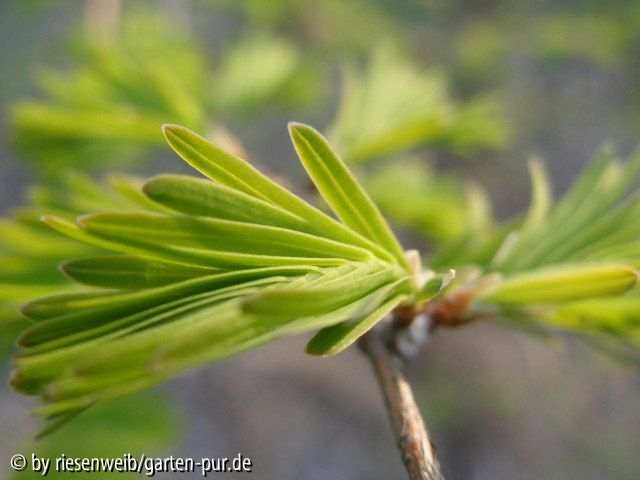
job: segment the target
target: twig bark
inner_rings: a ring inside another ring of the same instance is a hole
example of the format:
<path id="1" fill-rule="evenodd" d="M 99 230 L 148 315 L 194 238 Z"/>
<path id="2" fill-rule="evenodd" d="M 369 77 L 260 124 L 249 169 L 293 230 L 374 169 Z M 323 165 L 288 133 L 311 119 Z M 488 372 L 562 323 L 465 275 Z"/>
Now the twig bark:
<path id="1" fill-rule="evenodd" d="M 444 480 L 437 457 L 421 414 L 415 402 L 411 388 L 404 375 L 401 360 L 384 341 L 379 330 L 374 329 L 364 336 L 362 343 L 363 350 L 370 360 L 383 395 L 398 449 L 411 480 Z"/>

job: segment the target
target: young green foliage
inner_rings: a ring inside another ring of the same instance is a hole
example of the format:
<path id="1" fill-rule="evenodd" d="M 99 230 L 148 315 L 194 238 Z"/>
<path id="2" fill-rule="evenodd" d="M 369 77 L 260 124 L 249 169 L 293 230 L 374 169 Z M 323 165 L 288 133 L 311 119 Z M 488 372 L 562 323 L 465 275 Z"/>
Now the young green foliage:
<path id="1" fill-rule="evenodd" d="M 551 189 L 543 164 L 536 159 L 530 163 L 533 196 L 529 211 L 523 218 L 514 220 L 501 227 L 500 239 L 475 266 L 485 273 L 475 280 L 477 292 L 469 312 L 490 311 L 517 321 L 523 317 L 530 317 L 544 324 L 592 335 L 607 335 L 640 348 L 638 324 L 630 313 L 635 309 L 640 312 L 637 269 L 640 264 L 640 198 L 636 192 L 629 194 L 640 173 L 640 153 L 635 153 L 625 166 L 615 159 L 609 150 L 604 149 L 591 163 L 570 190 L 553 206 L 551 199 Z M 464 242 L 449 253 L 448 259 L 455 265 L 464 262 L 468 250 Z"/>
<path id="2" fill-rule="evenodd" d="M 130 210 L 145 208 L 162 211 L 162 207 L 145 197 L 141 198 L 128 196 L 123 190 L 122 185 L 140 190 L 141 182 L 137 179 L 123 176 L 111 178 L 106 187 L 77 172 L 68 172 L 60 177 L 56 186 L 39 185 L 31 188 L 28 197 L 28 205 L 15 210 L 7 218 L 0 220 L 0 310 L 0 322 L 14 322 L 18 316 L 14 309 L 24 302 L 39 296 L 75 290 L 76 286 L 58 270 L 57 266 L 68 258 L 98 255 L 104 251 L 87 244 L 63 237 L 41 222 L 39 218 L 43 211 L 65 218 L 72 218 L 83 213 L 88 209 L 101 210 L 113 209 Z M 124 279 L 118 275 L 120 286 Z M 84 275 L 75 268 L 76 274 Z"/>
<path id="3" fill-rule="evenodd" d="M 638 170 L 638 157 L 623 168 L 606 156 L 599 158 L 558 205 L 551 206 L 550 189 L 541 163 L 532 163 L 534 200 L 526 218 L 496 226 L 482 192 L 471 189 L 469 223 L 447 255 L 462 275 L 425 272 L 416 255 L 406 255 L 375 204 L 322 136 L 310 127 L 292 123 L 289 131 L 301 161 L 337 220 L 277 184 L 244 161 L 185 128 L 171 125 L 163 128 L 168 142 L 181 157 L 209 179 L 170 175 L 156 176 L 139 188 L 122 177 L 116 182 L 120 207 L 109 212 L 100 207 L 100 194 L 95 195 L 95 205 L 103 211 L 79 216 L 75 223 L 57 215 L 44 217 L 47 224 L 72 238 L 88 244 L 89 256 L 62 263 L 63 272 L 89 289 L 34 300 L 20 309 L 33 324 L 21 335 L 12 386 L 26 393 L 41 396 L 46 404 L 37 413 L 64 421 L 97 402 L 147 387 L 196 366 L 253 348 L 285 335 L 318 330 L 307 346 L 308 353 L 327 356 L 342 351 L 398 307 L 428 308 L 429 303 L 458 298 L 461 291 L 467 299 L 461 320 L 483 311 L 506 317 L 528 316 L 555 326 L 578 329 L 590 333 L 607 331 L 631 343 L 638 342 L 637 323 L 633 314 L 639 295 L 624 295 L 637 285 L 637 197 L 622 200 Z M 491 233 L 482 242 L 468 243 L 483 232 Z M 604 315 L 608 305 L 620 316 Z"/>
<path id="4" fill-rule="evenodd" d="M 291 134 L 304 166 L 342 223 L 320 211 L 258 172 L 250 165 L 183 127 L 165 126 L 167 141 L 186 161 L 206 175 L 209 180 L 173 175 L 157 176 L 146 183 L 141 190 L 154 211 L 149 211 L 143 201 L 137 211 L 109 211 L 79 216 L 75 224 L 54 216 L 44 218 L 48 224 L 75 239 L 117 252 L 112 255 L 95 255 L 65 262 L 61 269 L 79 283 L 99 288 L 40 299 L 25 305 L 20 312 L 35 323 L 21 335 L 12 384 L 25 393 L 40 395 L 48 404 L 38 410 L 42 415 L 68 417 L 98 401 L 145 387 L 200 364 L 245 350 L 286 334 L 345 324 L 337 330 L 322 330 L 310 345 L 309 352 L 321 354 L 335 353 L 357 339 L 393 308 L 413 295 L 415 284 L 400 245 L 372 201 L 322 137 L 308 126 L 292 125 Z M 139 199 L 125 183 L 124 191 Z"/>

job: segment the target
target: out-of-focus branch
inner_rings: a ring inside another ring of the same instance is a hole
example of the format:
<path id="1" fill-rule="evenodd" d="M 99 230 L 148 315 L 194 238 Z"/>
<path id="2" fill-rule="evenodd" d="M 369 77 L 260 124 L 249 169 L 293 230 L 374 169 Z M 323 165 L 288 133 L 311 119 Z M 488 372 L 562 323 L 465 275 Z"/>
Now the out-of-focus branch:
<path id="1" fill-rule="evenodd" d="M 412 390 L 403 373 L 401 360 L 384 340 L 383 333 L 380 329 L 374 329 L 362 338 L 362 348 L 371 362 L 386 404 L 388 414 L 399 451 L 411 480 L 444 480 L 435 451 L 431 442 L 428 432 L 413 395 Z"/>
<path id="2" fill-rule="evenodd" d="M 85 22 L 87 33 L 102 40 L 107 40 L 113 37 L 117 30 L 120 20 L 122 4 L 120 0 L 85 0 L 84 4 Z"/>
<path id="3" fill-rule="evenodd" d="M 234 155 L 245 160 L 248 160 L 248 152 L 240 139 L 233 133 L 221 122 L 215 122 L 211 128 L 208 137 L 215 143 Z"/>

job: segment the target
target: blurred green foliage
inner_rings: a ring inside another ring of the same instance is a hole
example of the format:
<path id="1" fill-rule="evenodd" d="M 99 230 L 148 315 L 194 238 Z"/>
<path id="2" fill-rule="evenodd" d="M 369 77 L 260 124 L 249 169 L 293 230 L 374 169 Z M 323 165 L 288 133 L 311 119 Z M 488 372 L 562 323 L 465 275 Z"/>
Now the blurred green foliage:
<path id="1" fill-rule="evenodd" d="M 371 39 L 385 37 L 400 39 L 404 37 L 403 27 L 394 13 L 395 9 L 379 1 L 357 0 L 348 1 L 330 0 L 319 2 L 308 0 L 275 0 L 267 3 L 259 0 L 206 0 L 212 4 L 224 6 L 240 12 L 248 18 L 251 24 L 258 28 L 277 32 L 295 40 L 325 57 L 335 56 L 337 51 L 343 55 L 351 53 L 368 54 L 371 50 Z"/>
<path id="2" fill-rule="evenodd" d="M 490 10 L 469 18 L 462 28 L 456 40 L 454 62 L 464 78 L 477 84 L 494 80 L 507 73 L 510 60 L 517 56 L 530 58 L 549 67 L 562 65 L 572 61 L 590 63 L 601 68 L 616 71 L 638 66 L 634 59 L 640 45 L 635 26 L 640 18 L 640 10 L 636 2 L 624 1 L 612 8 L 601 5 L 594 9 L 587 9 L 567 5 L 563 7 L 553 6 L 534 9 L 532 5 L 522 5 L 522 9 L 504 7 L 495 11 Z M 528 9 L 528 15 L 522 15 Z"/>
<path id="3" fill-rule="evenodd" d="M 143 454 L 151 458 L 165 453 L 178 442 L 180 419 L 174 406 L 162 396 L 155 393 L 146 392 L 115 400 L 111 402 L 94 406 L 91 410 L 80 416 L 63 429 L 52 433 L 44 439 L 25 445 L 20 451 L 50 459 L 54 465 L 55 460 L 63 455 L 69 458 L 121 458 L 126 452 L 138 459 Z M 113 478 L 114 472 L 73 473 L 56 471 L 53 465 L 46 478 L 65 479 L 71 477 L 84 479 Z M 31 479 L 42 478 L 42 472 L 34 472 L 29 468 L 22 472 L 13 472 L 10 479 Z M 121 478 L 136 478 L 140 476 L 136 473 L 119 473 Z"/>
<path id="4" fill-rule="evenodd" d="M 497 112 L 495 104 L 487 99 L 477 99 L 458 105 L 451 97 L 447 80 L 442 71 L 421 69 L 393 49 L 382 47 L 374 52 L 365 75 L 353 70 L 346 70 L 340 108 L 335 122 L 330 130 L 338 149 L 348 161 L 357 162 L 424 145 L 434 145 L 453 152 L 468 152 L 484 148 L 499 148 L 505 146 L 507 139 L 507 126 Z"/>
<path id="5" fill-rule="evenodd" d="M 366 179 L 366 187 L 378 204 L 397 224 L 411 229 L 440 244 L 458 238 L 470 223 L 470 214 L 465 201 L 463 185 L 456 176 L 437 174 L 433 168 L 417 157 L 395 158 L 376 167 Z"/>
<path id="6" fill-rule="evenodd" d="M 224 52 L 218 70 L 217 78 L 214 78 L 211 88 L 213 108 L 218 109 L 224 119 L 232 119 L 240 115 L 253 116 L 261 106 L 278 101 L 291 107 L 304 107 L 313 104 L 323 81 L 321 71 L 310 64 L 304 64 L 302 54 L 290 43 L 270 37 L 265 34 L 252 34 L 233 45 Z"/>
<path id="7" fill-rule="evenodd" d="M 38 82 L 43 98 L 14 104 L 12 116 L 16 149 L 21 156 L 37 165 L 36 172 L 42 177 L 54 175 L 69 167 L 102 171 L 153 157 L 163 140 L 159 126 L 169 122 L 178 122 L 200 130 L 214 130 L 218 123 L 233 122 L 234 118 L 245 118 L 248 109 L 254 112 L 266 104 L 282 103 L 299 106 L 313 100 L 319 83 L 313 71 L 303 66 L 302 58 L 294 46 L 282 40 L 253 33 L 243 40 L 224 47 L 219 60 L 211 63 L 190 33 L 174 24 L 160 12 L 127 14 L 115 36 L 104 39 L 84 35 L 75 41 L 75 60 L 71 68 L 64 71 L 45 68 L 38 73 Z"/>
<path id="8" fill-rule="evenodd" d="M 81 166 L 85 169 L 103 169 L 125 164 L 145 153 L 162 142 L 158 126 L 169 118 L 178 118 L 186 123 L 204 128 L 205 118 L 207 73 L 203 56 L 189 36 L 159 18 L 133 16 L 123 23 L 120 35 L 109 41 L 83 36 L 76 44 L 77 66 L 70 71 L 42 69 L 38 75 L 38 82 L 44 96 L 43 100 L 30 100 L 15 104 L 12 117 L 15 133 L 16 147 L 21 156 L 37 164 L 40 175 L 50 175 L 69 166 Z"/>

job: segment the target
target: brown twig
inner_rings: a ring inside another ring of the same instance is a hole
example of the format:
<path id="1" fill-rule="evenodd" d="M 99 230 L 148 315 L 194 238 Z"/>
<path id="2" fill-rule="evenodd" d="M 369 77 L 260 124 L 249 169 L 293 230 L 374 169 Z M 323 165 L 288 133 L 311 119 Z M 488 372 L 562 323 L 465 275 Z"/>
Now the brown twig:
<path id="1" fill-rule="evenodd" d="M 411 480 L 444 480 L 435 451 L 429 437 L 427 429 L 416 403 L 410 386 L 403 373 L 401 360 L 384 341 L 382 330 L 374 329 L 363 337 L 362 342 L 363 350 L 370 360 L 382 392 L 398 448 Z"/>

